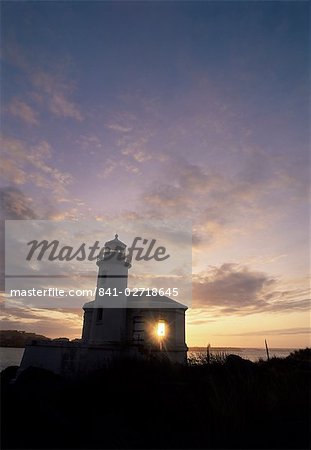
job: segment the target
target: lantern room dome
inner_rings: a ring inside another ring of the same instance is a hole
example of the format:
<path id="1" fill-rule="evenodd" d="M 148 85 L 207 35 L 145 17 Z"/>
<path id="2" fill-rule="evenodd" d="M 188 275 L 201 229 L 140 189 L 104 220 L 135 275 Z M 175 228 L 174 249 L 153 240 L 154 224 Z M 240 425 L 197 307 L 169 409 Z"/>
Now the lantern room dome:
<path id="1" fill-rule="evenodd" d="M 121 249 L 125 249 L 127 247 L 125 243 L 124 243 L 118 239 L 118 234 L 116 234 L 114 239 L 106 242 L 105 244 L 105 248 L 109 248 L 111 250 Z"/>

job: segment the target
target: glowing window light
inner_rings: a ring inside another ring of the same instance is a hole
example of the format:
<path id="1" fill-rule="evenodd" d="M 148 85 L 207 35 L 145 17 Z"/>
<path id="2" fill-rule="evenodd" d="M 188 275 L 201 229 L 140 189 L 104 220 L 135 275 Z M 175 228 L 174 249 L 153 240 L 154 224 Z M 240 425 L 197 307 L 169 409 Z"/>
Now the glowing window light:
<path id="1" fill-rule="evenodd" d="M 157 325 L 157 334 L 160 338 L 161 337 L 165 336 L 165 322 L 163 321 L 159 321 Z"/>

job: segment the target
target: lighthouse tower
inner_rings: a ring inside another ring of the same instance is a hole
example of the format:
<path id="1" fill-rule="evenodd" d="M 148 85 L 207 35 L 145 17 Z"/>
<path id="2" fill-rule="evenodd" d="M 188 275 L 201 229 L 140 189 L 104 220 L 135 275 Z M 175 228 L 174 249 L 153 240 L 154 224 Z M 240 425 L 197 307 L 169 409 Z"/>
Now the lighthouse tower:
<path id="1" fill-rule="evenodd" d="M 130 262 L 126 255 L 126 245 L 118 239 L 117 233 L 114 240 L 106 242 L 102 253 L 97 259 L 98 272 L 96 296 L 95 301 L 89 302 L 84 305 L 84 322 L 82 336 L 83 341 L 90 344 L 119 343 L 123 342 L 126 338 L 126 304 L 127 300 L 126 293 L 128 278 L 128 271 L 131 266 Z"/>
<path id="2" fill-rule="evenodd" d="M 131 266 L 129 255 L 125 253 L 127 247 L 116 235 L 114 239 L 105 243 L 103 251 L 99 256 L 97 261 L 98 271 L 96 296 L 94 300 L 83 305 L 84 319 L 82 334 L 82 340 L 77 342 L 68 342 L 68 340 L 36 341 L 26 347 L 21 364 L 20 371 L 30 367 L 38 367 L 50 370 L 56 373 L 70 376 L 75 374 L 88 372 L 105 366 L 111 361 L 125 357 L 136 358 L 166 358 L 175 363 L 187 364 L 187 346 L 185 340 L 185 318 L 186 306 L 164 295 L 159 294 L 150 296 L 147 291 L 138 296 L 127 288 L 128 271 Z"/>

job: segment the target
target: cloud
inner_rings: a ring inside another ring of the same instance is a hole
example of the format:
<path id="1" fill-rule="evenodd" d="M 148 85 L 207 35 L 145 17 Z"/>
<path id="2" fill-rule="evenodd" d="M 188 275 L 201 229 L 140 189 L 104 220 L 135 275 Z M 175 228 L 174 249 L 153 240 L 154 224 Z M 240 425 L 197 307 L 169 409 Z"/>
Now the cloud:
<path id="1" fill-rule="evenodd" d="M 130 156 L 136 161 L 140 163 L 148 161 L 153 158 L 152 157 L 142 150 L 138 150 L 134 148 L 128 148 L 123 150 L 122 149 L 122 154 L 126 156 Z"/>
<path id="2" fill-rule="evenodd" d="M 27 173 L 24 169 L 24 164 L 26 160 L 27 156 L 23 143 L 19 140 L 11 137 L 1 136 L 1 150 L 2 148 L 1 158 L 0 173 L 4 180 L 10 183 L 21 185 L 25 183 L 27 179 Z"/>
<path id="3" fill-rule="evenodd" d="M 19 305 L 18 302 L 10 307 L 4 307 L 4 295 L 2 295 L 0 313 L 0 323 L 1 329 L 17 329 L 25 331 L 34 332 L 45 335 L 49 337 L 57 337 L 64 336 L 64 330 L 66 330 L 66 337 L 73 338 L 81 336 L 82 322 L 82 317 L 83 313 L 81 309 L 68 309 L 64 310 L 60 309 L 46 309 L 30 307 L 23 305 Z"/>
<path id="4" fill-rule="evenodd" d="M 1 159 L 1 166 L 0 173 L 3 178 L 3 180 L 5 180 L 16 185 L 22 185 L 26 183 L 27 179 L 27 174 L 23 169 L 19 167 L 19 162 L 13 159 Z"/>
<path id="5" fill-rule="evenodd" d="M 72 177 L 69 173 L 61 171 L 51 164 L 48 160 L 52 160 L 52 149 L 49 143 L 45 140 L 39 141 L 36 145 L 28 146 L 23 141 L 7 136 L 1 136 L 2 156 L 2 176 L 9 184 L 13 183 L 18 185 L 22 185 L 30 181 L 36 186 L 41 188 L 48 189 L 57 196 L 64 196 L 67 187 L 72 181 Z"/>
<path id="6" fill-rule="evenodd" d="M 151 141 L 154 134 L 152 122 L 148 123 L 144 120 L 142 121 L 139 117 L 132 113 L 127 113 L 123 111 L 118 113 L 113 113 L 112 117 L 106 126 L 108 129 L 118 133 L 114 144 L 119 148 L 122 155 L 134 160 L 135 163 L 144 163 L 153 160 L 162 162 L 166 160 L 166 155 L 161 151 L 152 151 Z"/>
<path id="7" fill-rule="evenodd" d="M 20 119 L 26 123 L 30 125 L 37 125 L 39 124 L 38 115 L 36 111 L 30 106 L 26 103 L 16 98 L 14 98 L 5 109 L 7 111 L 12 115 Z"/>
<path id="8" fill-rule="evenodd" d="M 84 214 L 80 207 L 86 205 L 76 197 L 72 198 L 69 189 L 73 181 L 72 175 L 55 167 L 54 151 L 48 142 L 44 140 L 39 141 L 33 145 L 26 144 L 24 141 L 7 136 L 1 136 L 1 143 L 2 153 L 1 157 L 0 172 L 3 180 L 10 186 L 21 192 L 20 189 L 26 192 L 31 189 L 36 191 L 35 202 L 36 219 L 66 220 L 75 220 L 84 218 Z M 24 198 L 29 198 L 26 193 Z M 64 203 L 66 209 L 64 212 Z"/>
<path id="9" fill-rule="evenodd" d="M 259 156 L 255 153 L 248 162 L 241 166 L 237 172 L 232 171 L 230 175 L 218 169 L 212 168 L 205 164 L 200 165 L 188 162 L 184 159 L 170 156 L 158 175 L 158 179 L 148 186 L 141 199 L 141 207 L 146 215 L 153 217 L 166 217 L 168 208 L 172 218 L 191 217 L 195 235 L 194 248 L 210 247 L 216 243 L 227 243 L 235 237 L 249 232 L 270 227 L 282 218 L 287 220 L 290 209 L 297 207 L 297 201 L 293 202 L 289 194 L 292 188 L 281 175 L 267 173 L 254 176 L 254 166 L 258 161 L 258 167 L 264 172 L 265 157 Z"/>
<path id="10" fill-rule="evenodd" d="M 51 65 L 49 70 L 44 70 L 28 57 L 16 43 L 12 42 L 7 44 L 4 54 L 4 57 L 25 74 L 32 86 L 36 90 L 32 94 L 32 98 L 40 99 L 41 104 L 45 103 L 49 111 L 53 114 L 59 117 L 66 117 L 81 121 L 83 120 L 83 116 L 78 105 L 71 98 L 75 89 L 74 83 L 67 80 L 60 70 L 56 71 L 55 68 L 56 64 Z M 22 108 L 22 112 L 18 110 L 16 103 L 13 99 L 10 113 L 15 112 L 15 116 L 21 117 L 22 113 L 25 120 L 26 116 L 34 125 L 37 118 L 33 110 L 25 102 L 18 101 Z"/>
<path id="11" fill-rule="evenodd" d="M 82 121 L 83 117 L 77 105 L 67 97 L 73 92 L 73 85 L 61 79 L 59 75 L 53 75 L 50 73 L 40 70 L 36 70 L 31 73 L 31 80 L 33 85 L 39 89 L 39 91 L 45 94 L 47 103 L 50 111 L 57 116 L 62 117 L 70 117 L 79 121 Z"/>
<path id="12" fill-rule="evenodd" d="M 139 174 L 140 172 L 139 168 L 138 167 L 123 160 L 120 161 L 120 166 L 125 169 L 126 172 L 134 174 Z"/>
<path id="13" fill-rule="evenodd" d="M 56 115 L 62 117 L 70 117 L 80 121 L 83 119 L 82 115 L 77 106 L 71 101 L 67 99 L 63 93 L 58 92 L 54 92 L 51 97 L 49 103 L 50 107 L 50 111 Z"/>
<path id="14" fill-rule="evenodd" d="M 36 214 L 33 208 L 33 202 L 31 198 L 27 196 L 18 189 L 13 187 L 0 188 L 0 207 L 2 219 L 3 218 L 7 220 L 36 219 Z"/>
<path id="15" fill-rule="evenodd" d="M 5 258 L 5 225 L 4 221 L 7 220 L 36 219 L 37 217 L 33 205 L 32 199 L 24 194 L 18 189 L 14 187 L 6 187 L 4 188 L 0 188 L 0 214 L 1 218 L 0 225 L 0 291 L 4 291 L 4 280 Z"/>
<path id="16" fill-rule="evenodd" d="M 90 134 L 86 135 L 80 135 L 78 139 L 76 139 L 76 143 L 81 146 L 84 150 L 90 150 L 90 154 L 95 154 L 94 148 L 95 149 L 102 149 L 103 145 L 100 139 L 94 134 Z"/>
<path id="17" fill-rule="evenodd" d="M 108 177 L 114 172 L 118 165 L 118 162 L 109 158 L 109 159 L 106 160 L 104 167 L 100 172 L 98 175 L 99 178 L 106 178 Z"/>
<path id="18" fill-rule="evenodd" d="M 32 163 L 33 166 L 42 171 L 44 175 L 48 174 L 51 178 L 55 180 L 58 185 L 64 186 L 70 184 L 72 181 L 72 176 L 68 173 L 60 171 L 56 168 L 46 163 L 45 160 L 51 158 L 51 148 L 50 144 L 46 141 L 42 141 L 32 148 L 30 155 L 28 155 L 27 160 Z"/>
<path id="19" fill-rule="evenodd" d="M 132 128 L 130 127 L 123 126 L 117 123 L 111 123 L 106 125 L 107 128 L 112 130 L 115 131 L 122 133 L 126 133 L 132 130 Z"/>
<path id="20" fill-rule="evenodd" d="M 208 309 L 216 315 L 242 315 L 260 312 L 278 312 L 306 310 L 310 307 L 310 301 L 307 296 L 308 294 L 308 289 L 301 288 L 285 289 L 284 284 L 279 280 L 263 272 L 250 270 L 247 266 L 243 266 L 235 263 L 226 263 L 218 267 L 212 267 L 204 274 L 195 275 L 193 279 L 193 306 L 199 308 Z"/>
<path id="21" fill-rule="evenodd" d="M 142 197 L 141 202 L 144 212 L 151 217 L 166 217 L 169 208 L 171 218 L 180 218 L 191 217 L 193 224 L 193 230 L 195 234 L 194 245 L 205 243 L 210 240 L 223 231 L 224 226 L 228 223 L 227 212 L 224 208 L 225 197 L 222 203 L 217 197 L 221 193 L 226 190 L 230 191 L 227 180 L 220 174 L 205 167 L 201 167 L 183 160 L 170 157 L 167 161 L 163 168 L 158 180 L 152 184 Z M 232 207 L 229 198 L 228 200 L 229 206 Z"/>
<path id="22" fill-rule="evenodd" d="M 153 158 L 152 157 L 146 150 L 145 147 L 148 142 L 148 137 L 140 137 L 137 139 L 135 139 L 126 145 L 122 148 L 121 153 L 126 156 L 131 156 L 136 162 L 140 163 L 145 162 Z"/>
<path id="23" fill-rule="evenodd" d="M 255 272 L 249 271 L 247 267 L 241 267 L 237 264 L 224 263 L 220 268 L 215 267 L 209 270 L 207 274 L 202 276 L 196 276 L 193 285 L 193 295 L 195 303 L 199 306 L 215 306 L 225 310 L 230 309 L 241 309 L 251 307 L 258 302 L 260 294 L 268 287 L 276 281 L 262 272 Z"/>
<path id="24" fill-rule="evenodd" d="M 150 161 L 157 161 L 163 163 L 167 161 L 168 157 L 163 151 L 157 150 L 158 151 L 151 150 L 150 140 L 152 136 L 152 133 L 143 132 L 138 130 L 134 133 L 128 135 L 124 138 L 118 141 L 118 145 L 121 149 L 122 155 L 127 156 L 131 158 L 136 162 L 141 164 Z"/>
<path id="25" fill-rule="evenodd" d="M 117 170 L 118 171 L 118 175 L 120 174 L 120 170 L 122 170 L 128 173 L 135 174 L 139 174 L 140 172 L 139 168 L 135 165 L 128 162 L 124 159 L 114 158 L 115 159 L 108 158 L 105 163 L 103 169 L 97 174 L 98 178 L 104 179 L 109 177 L 114 174 Z"/>

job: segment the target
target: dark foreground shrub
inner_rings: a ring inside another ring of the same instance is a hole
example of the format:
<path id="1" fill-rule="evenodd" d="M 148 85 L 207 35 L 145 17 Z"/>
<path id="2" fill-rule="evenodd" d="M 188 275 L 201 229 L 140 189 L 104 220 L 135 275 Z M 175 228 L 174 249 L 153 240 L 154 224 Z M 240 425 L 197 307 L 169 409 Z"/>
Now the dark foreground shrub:
<path id="1" fill-rule="evenodd" d="M 2 425 L 2 448 L 119 448 L 123 449 L 152 448 L 309 448 L 308 432 L 310 379 L 310 368 L 300 366 L 293 358 L 281 359 L 274 358 L 268 362 L 255 364 L 237 357 L 229 356 L 222 361 L 185 367 L 163 363 L 123 361 L 78 380 L 65 380 L 46 371 L 31 369 L 25 371 L 12 385 L 7 374 L 3 382 Z M 305 353 L 299 357 L 306 361 L 309 356 Z"/>

